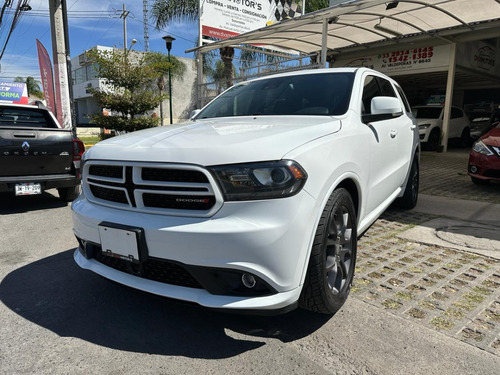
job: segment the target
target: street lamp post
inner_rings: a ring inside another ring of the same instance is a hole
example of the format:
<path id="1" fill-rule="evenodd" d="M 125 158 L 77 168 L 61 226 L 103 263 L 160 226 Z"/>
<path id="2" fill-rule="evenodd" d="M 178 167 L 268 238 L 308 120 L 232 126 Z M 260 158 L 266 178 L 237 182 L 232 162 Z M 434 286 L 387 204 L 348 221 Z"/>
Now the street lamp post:
<path id="1" fill-rule="evenodd" d="M 169 35 L 168 35 L 161 38 L 165 40 L 168 53 L 168 59 L 169 65 L 168 69 L 169 89 L 169 99 L 170 119 L 170 124 L 173 124 L 172 105 L 172 94 L 171 73 L 171 60 L 170 53 L 172 45 L 172 43 L 175 39 L 175 38 Z"/>

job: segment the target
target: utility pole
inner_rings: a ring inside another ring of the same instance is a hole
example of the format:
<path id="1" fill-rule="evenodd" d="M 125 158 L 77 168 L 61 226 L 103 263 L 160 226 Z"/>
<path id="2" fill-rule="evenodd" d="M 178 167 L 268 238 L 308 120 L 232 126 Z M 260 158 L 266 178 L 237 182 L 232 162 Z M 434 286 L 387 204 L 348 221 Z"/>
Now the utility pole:
<path id="1" fill-rule="evenodd" d="M 65 21 L 64 12 L 66 9 L 66 0 L 49 0 L 49 6 L 50 20 L 52 40 L 53 58 L 56 92 L 56 114 L 61 126 L 69 129 L 73 127 L 72 120 L 72 115 L 70 95 L 70 82 L 68 73 L 67 56 L 67 47 L 69 39 L 67 27 L 65 27 Z"/>
<path id="2" fill-rule="evenodd" d="M 144 34 L 144 48 L 145 52 L 149 52 L 149 39 L 148 10 L 148 0 L 143 0 L 143 14 Z"/>
<path id="3" fill-rule="evenodd" d="M 123 4 L 123 10 L 121 16 L 120 14 L 120 18 L 123 18 L 123 46 L 125 54 L 126 54 L 127 50 L 127 34 L 126 19 L 130 12 L 126 10 L 126 6 L 127 5 Z"/>

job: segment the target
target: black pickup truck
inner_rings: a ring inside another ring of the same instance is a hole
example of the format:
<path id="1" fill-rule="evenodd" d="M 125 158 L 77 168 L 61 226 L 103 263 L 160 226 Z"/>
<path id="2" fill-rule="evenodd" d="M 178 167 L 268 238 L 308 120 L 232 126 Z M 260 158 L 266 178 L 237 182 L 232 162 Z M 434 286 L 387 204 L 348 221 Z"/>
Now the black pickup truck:
<path id="1" fill-rule="evenodd" d="M 36 106 L 20 105 L 0 102 L 0 192 L 11 192 L 19 196 L 41 194 L 45 189 L 57 188 L 59 196 L 63 201 L 72 201 L 78 196 L 80 188 L 80 160 L 85 148 L 80 139 L 74 139 L 71 129 L 62 129 L 53 114 L 47 109 Z"/>

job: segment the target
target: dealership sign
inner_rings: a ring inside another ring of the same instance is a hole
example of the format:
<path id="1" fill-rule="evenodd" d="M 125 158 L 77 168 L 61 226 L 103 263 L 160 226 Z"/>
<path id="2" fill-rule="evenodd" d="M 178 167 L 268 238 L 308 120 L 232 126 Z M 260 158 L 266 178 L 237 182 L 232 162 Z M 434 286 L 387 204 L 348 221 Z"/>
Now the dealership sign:
<path id="1" fill-rule="evenodd" d="M 297 5 L 295 1 L 283 0 L 203 0 L 201 6 L 201 10 L 200 19 L 202 31 L 202 36 L 220 39 L 224 39 L 254 30 L 284 19 L 293 18 L 300 15 L 297 11 Z"/>
<path id="2" fill-rule="evenodd" d="M 419 48 L 397 49 L 388 51 L 375 56 L 367 56 L 359 58 L 347 59 L 340 59 L 335 62 L 333 66 L 358 67 L 365 66 L 387 74 L 395 75 L 400 74 L 405 74 L 415 72 L 429 72 L 446 70 L 449 64 L 450 45 L 444 45 L 442 46 L 427 46 Z"/>
<path id="3" fill-rule="evenodd" d="M 0 82 L 0 102 L 7 102 L 19 104 L 28 104 L 28 97 L 26 85 L 25 83 L 7 82 Z"/>

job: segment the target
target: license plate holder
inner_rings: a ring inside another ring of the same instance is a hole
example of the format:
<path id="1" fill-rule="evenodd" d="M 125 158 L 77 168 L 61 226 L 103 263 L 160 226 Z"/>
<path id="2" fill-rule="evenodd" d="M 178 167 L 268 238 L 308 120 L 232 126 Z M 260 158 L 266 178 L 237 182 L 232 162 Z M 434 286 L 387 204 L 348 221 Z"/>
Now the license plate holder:
<path id="1" fill-rule="evenodd" d="M 15 184 L 15 195 L 17 196 L 36 195 L 41 194 L 42 190 L 41 189 L 41 184 L 39 183 L 18 183 L 20 184 Z"/>
<path id="2" fill-rule="evenodd" d="M 98 227 L 101 243 L 102 254 L 105 255 L 135 263 L 139 263 L 144 262 L 147 258 L 147 253 L 146 242 L 144 236 L 144 230 L 141 228 L 127 226 L 106 222 L 102 222 Z"/>

